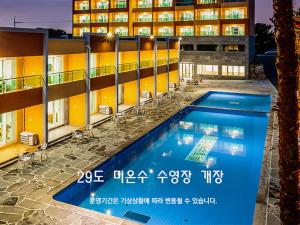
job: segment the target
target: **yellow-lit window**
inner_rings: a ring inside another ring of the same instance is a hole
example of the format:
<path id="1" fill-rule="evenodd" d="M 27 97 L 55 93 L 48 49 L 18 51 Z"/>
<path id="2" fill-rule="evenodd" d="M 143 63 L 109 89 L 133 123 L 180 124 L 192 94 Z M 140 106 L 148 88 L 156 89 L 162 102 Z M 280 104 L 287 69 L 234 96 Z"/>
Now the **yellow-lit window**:
<path id="1" fill-rule="evenodd" d="M 203 65 L 199 64 L 201 65 L 197 65 L 197 74 L 200 75 L 218 75 L 218 65 Z"/>
<path id="2" fill-rule="evenodd" d="M 223 65 L 222 68 L 222 75 L 225 76 L 245 76 L 245 66 L 231 66 Z"/>

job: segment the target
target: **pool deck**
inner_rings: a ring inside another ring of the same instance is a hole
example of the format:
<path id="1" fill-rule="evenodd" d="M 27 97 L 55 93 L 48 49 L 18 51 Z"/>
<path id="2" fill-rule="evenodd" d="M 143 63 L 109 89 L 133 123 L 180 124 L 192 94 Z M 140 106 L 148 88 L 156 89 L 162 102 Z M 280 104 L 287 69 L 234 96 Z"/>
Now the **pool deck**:
<path id="1" fill-rule="evenodd" d="M 0 224 L 30 224 L 93 225 L 128 225 L 136 223 L 56 201 L 51 198 L 54 194 L 78 178 L 77 174 L 79 170 L 87 171 L 105 160 L 174 114 L 179 110 L 174 103 L 179 103 L 183 106 L 191 103 L 186 101 L 186 95 L 190 95 L 195 99 L 208 91 L 227 91 L 260 94 L 272 94 L 275 100 L 277 96 L 277 91 L 269 81 L 205 81 L 198 86 L 190 88 L 189 92 L 177 94 L 175 100 L 166 100 L 157 110 L 152 108 L 146 115 L 138 116 L 128 115 L 127 123 L 116 126 L 110 122 L 103 123 L 93 129 L 95 139 L 85 144 L 75 144 L 69 139 L 49 147 L 49 159 L 42 162 L 35 162 L 32 167 L 28 166 L 24 169 L 18 169 L 16 163 L 4 168 L 0 169 Z M 278 124 L 276 111 L 272 110 L 270 114 L 270 121 L 268 129 L 263 167 L 261 176 L 254 220 L 254 225 L 275 225 L 280 224 L 278 204 L 279 192 L 278 157 Z"/>

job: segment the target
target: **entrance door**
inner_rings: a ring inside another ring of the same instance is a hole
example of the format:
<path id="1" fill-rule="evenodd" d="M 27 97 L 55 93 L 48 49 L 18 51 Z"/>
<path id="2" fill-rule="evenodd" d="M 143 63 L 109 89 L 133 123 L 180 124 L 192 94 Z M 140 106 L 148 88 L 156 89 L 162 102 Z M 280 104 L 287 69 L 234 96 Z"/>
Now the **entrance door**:
<path id="1" fill-rule="evenodd" d="M 13 112 L 10 112 L 6 113 L 0 114 L 0 146 L 3 145 L 10 143 L 14 141 L 15 141 L 15 126 L 14 128 L 15 120 L 15 113 Z"/>
<path id="2" fill-rule="evenodd" d="M 118 102 L 119 106 L 120 104 L 124 104 L 124 85 L 123 84 L 119 84 L 118 89 Z"/>
<path id="3" fill-rule="evenodd" d="M 16 90 L 16 81 L 14 80 L 8 80 L 15 77 L 15 66 L 14 60 L 10 59 L 2 59 L 4 60 L 0 60 L 0 81 L 7 79 L 6 80 L 4 86 L 2 87 L 3 83 L 2 85 L 3 82 L 0 82 L 0 93 L 4 92 L 8 92 Z"/>
<path id="4" fill-rule="evenodd" d="M 90 114 L 94 114 L 98 112 L 97 105 L 97 91 L 93 91 L 91 92 L 90 93 Z"/>
<path id="5" fill-rule="evenodd" d="M 192 63 L 180 63 L 180 80 L 183 80 L 184 81 L 192 79 L 194 72 L 194 64 Z"/>
<path id="6" fill-rule="evenodd" d="M 61 72 L 63 72 L 63 57 L 61 56 L 49 56 L 48 61 L 48 66 L 49 78 L 48 80 L 49 84 L 58 84 L 64 80 L 63 74 L 58 74 Z"/>
<path id="7" fill-rule="evenodd" d="M 51 129 L 64 125 L 64 99 L 59 99 L 61 100 L 56 100 L 48 103 L 48 125 L 49 129 Z"/>

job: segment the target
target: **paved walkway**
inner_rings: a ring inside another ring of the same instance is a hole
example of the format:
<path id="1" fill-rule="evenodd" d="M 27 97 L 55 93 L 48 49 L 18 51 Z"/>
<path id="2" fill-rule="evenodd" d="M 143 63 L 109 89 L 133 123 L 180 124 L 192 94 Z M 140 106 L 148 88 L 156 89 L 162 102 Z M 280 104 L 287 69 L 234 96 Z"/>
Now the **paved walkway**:
<path id="1" fill-rule="evenodd" d="M 254 93 L 275 93 L 273 86 L 267 81 L 204 81 L 200 87 L 193 87 L 188 93 L 178 94 L 175 100 L 166 100 L 159 110 L 155 109 L 143 116 L 131 116 L 130 114 L 126 124 L 117 126 L 109 122 L 97 126 L 93 131 L 96 138 L 87 144 L 75 144 L 68 140 L 59 143 L 49 148 L 50 158 L 40 163 L 36 161 L 32 167 L 27 167 L 23 170 L 17 168 L 17 163 L 0 170 L 0 224 L 61 224 L 65 225 L 70 224 L 84 224 L 88 225 L 99 224 L 136 224 L 124 220 L 77 207 L 57 202 L 52 199 L 53 193 L 57 187 L 64 186 L 77 176 L 78 171 L 91 168 L 104 161 L 110 156 L 115 154 L 116 150 L 153 127 L 154 123 L 164 120 L 179 110 L 176 104 L 187 105 L 186 98 L 188 94 L 195 98 L 206 91 L 211 90 L 232 91 Z M 274 149 L 272 177 L 272 182 L 270 194 L 272 197 L 269 201 L 269 220 L 273 222 L 268 224 L 276 225 L 275 221 L 278 216 L 278 211 L 275 205 L 277 201 L 278 193 L 277 183 L 278 181 L 278 172 L 275 167 L 278 157 Z M 262 217 L 266 215 L 263 207 L 261 207 Z"/>

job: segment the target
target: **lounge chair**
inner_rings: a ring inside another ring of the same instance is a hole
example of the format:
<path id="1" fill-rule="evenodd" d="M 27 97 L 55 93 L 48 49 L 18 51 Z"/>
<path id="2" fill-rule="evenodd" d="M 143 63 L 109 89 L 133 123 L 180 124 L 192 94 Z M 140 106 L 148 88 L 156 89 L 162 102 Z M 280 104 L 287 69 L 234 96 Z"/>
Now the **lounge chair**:
<path id="1" fill-rule="evenodd" d="M 32 164 L 34 157 L 34 153 L 25 152 L 27 153 L 19 154 L 18 157 L 18 165 L 21 163 L 23 165 L 23 169 L 24 169 L 26 164 L 28 164 L 32 165 Z M 16 167 L 18 168 L 18 166 Z"/>

